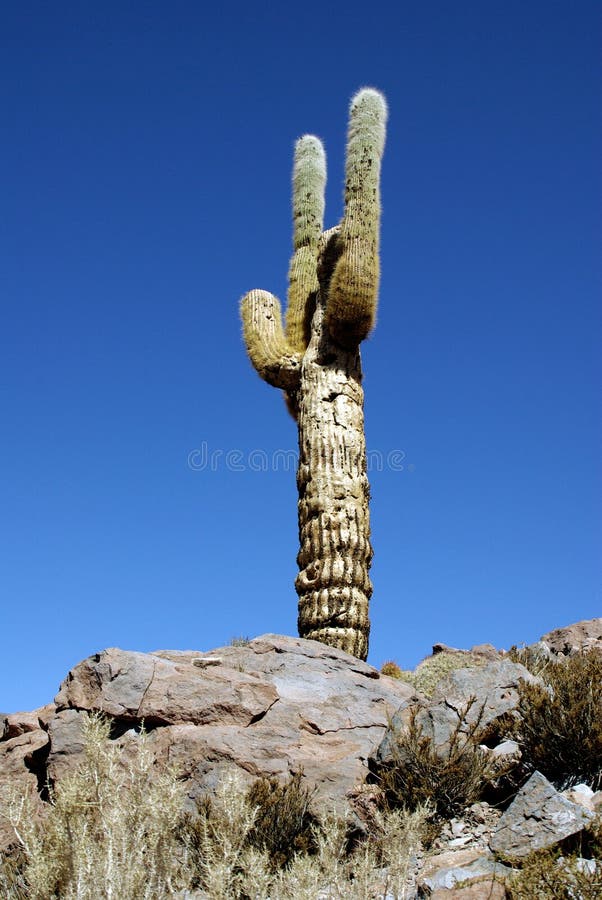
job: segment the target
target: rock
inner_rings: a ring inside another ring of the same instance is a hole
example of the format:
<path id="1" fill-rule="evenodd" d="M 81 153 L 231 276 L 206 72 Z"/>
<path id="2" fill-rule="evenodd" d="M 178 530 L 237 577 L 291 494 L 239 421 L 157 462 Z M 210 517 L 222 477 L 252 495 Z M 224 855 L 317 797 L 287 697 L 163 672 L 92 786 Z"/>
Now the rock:
<path id="1" fill-rule="evenodd" d="M 595 793 L 587 784 L 578 784 L 571 788 L 561 792 L 561 795 L 565 797 L 572 802 L 582 806 L 592 812 L 595 808 Z"/>
<path id="2" fill-rule="evenodd" d="M 50 704 L 31 712 L 19 712 L 12 714 L 6 714 L 0 717 L 0 741 L 4 741 L 25 733 L 36 731 L 45 726 L 52 717 L 55 711 L 55 704 Z"/>
<path id="3" fill-rule="evenodd" d="M 454 670 L 438 684 L 431 700 L 422 699 L 416 719 L 424 736 L 429 737 L 437 747 L 444 749 L 462 717 L 464 724 L 461 730 L 465 731 L 480 718 L 480 729 L 488 728 L 495 732 L 495 721 L 515 710 L 518 704 L 518 684 L 521 679 L 531 682 L 542 683 L 523 666 L 504 658 L 481 666 Z M 407 727 L 409 711 L 406 707 L 392 721 L 392 729 L 385 736 L 376 754 L 377 763 L 386 763 L 392 760 L 396 731 L 403 730 Z"/>
<path id="4" fill-rule="evenodd" d="M 592 813 L 558 793 L 541 773 L 535 772 L 519 792 L 511 804 L 501 817 L 490 842 L 490 847 L 493 852 L 510 861 L 519 860 L 535 850 L 549 848 L 571 835 L 579 833 L 590 824 L 595 817 Z"/>
<path id="5" fill-rule="evenodd" d="M 136 723 L 144 720 L 149 727 L 189 723 L 197 725 L 222 724 L 248 725 L 262 717 L 279 698 L 275 687 L 243 671 L 233 671 L 231 665 L 221 665 L 209 670 L 197 666 L 198 653 L 180 656 L 177 660 L 156 655 L 109 649 L 82 662 L 70 673 L 55 699 L 57 710 L 72 708 L 89 710 L 98 709 L 121 721 Z"/>
<path id="6" fill-rule="evenodd" d="M 50 707 L 44 707 L 31 713 L 18 713 L 4 716 L 3 736 L 0 740 L 0 804 L 4 812 L 10 804 L 12 797 L 19 797 L 28 792 L 33 796 L 44 791 L 46 780 L 46 760 L 49 748 L 49 737 L 42 725 L 50 711 Z M 15 842 L 15 835 L 9 821 L 0 814 L 0 851 Z"/>
<path id="7" fill-rule="evenodd" d="M 505 900 L 507 893 L 503 884 L 494 879 L 486 877 L 465 885 L 464 884 L 456 886 L 451 889 L 437 889 L 430 894 L 431 900 Z"/>
<path id="8" fill-rule="evenodd" d="M 456 648 L 449 646 L 439 641 L 432 646 L 432 655 L 434 656 L 442 653 L 451 654 L 455 654 L 469 658 L 471 657 L 481 657 L 487 660 L 493 660 L 501 658 L 502 652 L 496 649 L 492 644 L 486 643 L 475 645 L 469 650 Z"/>
<path id="9" fill-rule="evenodd" d="M 577 623 L 550 631 L 541 638 L 556 655 L 571 655 L 583 651 L 595 649 L 602 653 L 602 616 L 588 620 L 584 620 Z"/>
<path id="10" fill-rule="evenodd" d="M 505 897 L 503 882 L 512 872 L 511 868 L 495 860 L 491 854 L 484 854 L 478 850 L 465 849 L 453 852 L 444 853 L 427 860 L 418 881 L 418 888 L 429 897 L 477 897 Z M 469 889 L 471 893 L 461 893 Z M 496 888 L 501 888 L 501 894 Z"/>
<path id="11" fill-rule="evenodd" d="M 147 730 L 149 743 L 158 761 L 178 766 L 190 801 L 215 787 L 224 772 L 236 768 L 248 782 L 263 774 L 283 779 L 302 769 L 307 784 L 316 788 L 315 802 L 329 807 L 347 804 L 347 794 L 366 780 L 368 759 L 383 738 L 390 716 L 418 697 L 410 684 L 383 677 L 372 667 L 347 654 L 316 642 L 267 634 L 243 646 L 221 648 L 206 654 L 198 651 L 159 651 L 147 654 L 110 648 L 83 661 L 68 674 L 56 698 L 56 709 L 40 739 L 49 747 L 46 773 L 52 781 L 61 779 L 77 762 L 82 749 L 82 722 L 86 711 L 102 711 L 112 719 L 113 733 L 123 747 L 124 758 L 138 740 L 142 724 Z M 12 768 L 26 771 L 23 755 Z"/>
<path id="12" fill-rule="evenodd" d="M 520 759 L 521 754 L 519 744 L 513 740 L 505 740 L 492 749 L 492 756 L 505 759 Z"/>

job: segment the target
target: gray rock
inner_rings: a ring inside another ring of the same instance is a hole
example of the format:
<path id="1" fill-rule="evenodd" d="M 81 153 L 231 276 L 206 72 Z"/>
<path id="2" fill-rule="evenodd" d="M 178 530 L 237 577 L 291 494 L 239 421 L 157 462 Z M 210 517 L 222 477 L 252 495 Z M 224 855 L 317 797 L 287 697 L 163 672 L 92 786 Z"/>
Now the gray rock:
<path id="1" fill-rule="evenodd" d="M 512 803 L 501 817 L 490 842 L 491 850 L 509 860 L 519 860 L 535 850 L 551 847 L 568 836 L 578 833 L 588 826 L 594 818 L 593 814 L 581 806 L 572 802 L 556 791 L 552 784 L 539 772 L 535 772 L 519 792 Z"/>
<path id="2" fill-rule="evenodd" d="M 422 698 L 416 719 L 423 735 L 430 738 L 436 746 L 443 749 L 448 743 L 459 722 L 463 721 L 462 730 L 466 731 L 480 718 L 480 728 L 494 727 L 496 719 L 514 711 L 518 705 L 518 683 L 522 679 L 528 682 L 542 683 L 523 666 L 506 659 L 492 661 L 486 665 L 454 670 L 438 684 L 430 701 Z M 390 762 L 394 757 L 395 734 L 408 726 L 408 709 L 404 708 L 392 721 L 392 728 L 385 736 L 376 754 L 376 760 L 380 763 Z"/>
<path id="3" fill-rule="evenodd" d="M 43 787 L 46 779 L 46 757 L 49 744 L 48 734 L 41 725 L 50 709 L 46 707 L 31 713 L 18 713 L 5 716 L 0 743 L 0 812 L 9 804 L 11 796 L 20 796 L 28 792 L 34 798 Z M 14 831 L 6 817 L 0 814 L 0 850 L 16 843 Z"/>
<path id="4" fill-rule="evenodd" d="M 502 880 L 513 872 L 511 868 L 495 860 L 491 854 L 478 855 L 468 850 L 443 854 L 439 858 L 435 857 L 430 860 L 425 872 L 420 878 L 419 885 L 423 891 L 432 892 L 439 890 L 451 890 L 458 885 L 467 886 L 474 882 L 486 881 L 489 887 L 494 878 Z"/>

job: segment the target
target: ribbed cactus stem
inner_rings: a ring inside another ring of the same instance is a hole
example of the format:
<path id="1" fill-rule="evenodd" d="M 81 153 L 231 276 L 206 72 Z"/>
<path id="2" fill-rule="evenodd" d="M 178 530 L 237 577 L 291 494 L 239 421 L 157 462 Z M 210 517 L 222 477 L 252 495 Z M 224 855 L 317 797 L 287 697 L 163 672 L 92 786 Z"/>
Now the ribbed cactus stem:
<path id="1" fill-rule="evenodd" d="M 380 195 L 379 185 L 382 154 L 384 149 L 387 109 L 384 97 L 377 90 L 366 88 L 359 91 L 352 100 L 348 135 L 346 170 L 345 207 L 340 238 L 340 256 L 331 281 L 327 303 L 327 324 L 334 339 L 345 348 L 353 348 L 369 334 L 375 322 L 379 281 L 379 241 Z"/>
<path id="2" fill-rule="evenodd" d="M 243 333 L 248 355 L 254 367 L 262 379 L 271 385 L 290 392 L 296 391 L 299 385 L 301 356 L 290 347 L 283 332 L 280 301 L 268 291 L 254 289 L 247 293 L 241 301 L 241 314 L 243 325 Z"/>
<path id="3" fill-rule="evenodd" d="M 304 352 L 309 340 L 310 317 L 315 305 L 315 298 L 318 288 L 316 265 L 318 242 L 322 232 L 325 200 L 326 168 L 325 152 L 321 141 L 313 135 L 305 135 L 297 141 L 294 155 L 292 200 L 293 218 L 293 246 L 294 250 L 289 269 L 289 284 L 286 320 L 286 337 L 293 350 Z"/>
<path id="4" fill-rule="evenodd" d="M 348 351 L 330 341 L 324 322 L 324 302 L 321 290 L 312 322 L 311 340 L 303 357 L 298 418 L 299 442 L 298 490 L 299 540 L 297 591 L 299 598 L 298 628 L 300 636 L 334 646 L 364 660 L 367 656 L 370 625 L 368 611 L 372 587 L 368 572 L 372 557 L 369 516 L 369 487 L 367 475 L 361 363 L 358 350 Z M 320 272 L 328 279 L 328 256 L 337 240 L 337 228 L 324 235 Z M 328 356 L 328 365 L 324 365 L 325 350 Z"/>

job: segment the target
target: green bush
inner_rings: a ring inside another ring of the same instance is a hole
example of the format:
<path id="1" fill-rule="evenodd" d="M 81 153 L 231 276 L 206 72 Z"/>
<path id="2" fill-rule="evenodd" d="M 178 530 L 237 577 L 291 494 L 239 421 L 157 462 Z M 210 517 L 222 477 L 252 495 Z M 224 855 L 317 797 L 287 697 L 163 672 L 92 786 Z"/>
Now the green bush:
<path id="1" fill-rule="evenodd" d="M 559 788 L 563 789 L 579 782 L 586 782 L 594 791 L 602 788 L 602 656 L 594 650 L 548 663 L 545 673 L 546 687 L 521 681 L 519 687 L 519 718 L 514 729 L 515 739 L 519 742 L 525 763 L 532 769 L 537 769 Z"/>

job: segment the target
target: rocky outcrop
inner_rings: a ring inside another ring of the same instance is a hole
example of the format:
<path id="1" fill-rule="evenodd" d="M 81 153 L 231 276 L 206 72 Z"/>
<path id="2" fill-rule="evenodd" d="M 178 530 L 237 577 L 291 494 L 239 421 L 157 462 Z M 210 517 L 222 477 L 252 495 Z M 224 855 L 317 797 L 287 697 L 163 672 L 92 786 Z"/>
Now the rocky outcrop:
<path id="1" fill-rule="evenodd" d="M 169 762 L 180 770 L 190 802 L 206 791 L 213 789 L 226 770 L 236 768 L 248 782 L 261 775 L 284 777 L 301 770 L 308 784 L 316 788 L 316 803 L 329 806 L 345 804 L 347 793 L 363 783 L 367 774 L 367 761 L 382 739 L 392 714 L 418 698 L 411 686 L 380 675 L 377 670 L 347 654 L 317 642 L 266 634 L 244 646 L 229 646 L 207 653 L 188 651 L 161 651 L 150 654 L 110 649 L 84 660 L 67 675 L 51 708 L 46 708 L 43 717 L 36 713 L 8 717 L 0 747 L 0 779 L 36 786 L 62 778 L 75 764 L 82 749 L 81 724 L 86 711 L 101 711 L 112 719 L 114 737 L 122 742 L 125 754 L 144 726 L 158 763 Z"/>
<path id="2" fill-rule="evenodd" d="M 541 641 L 545 643 L 555 655 L 569 655 L 583 651 L 595 649 L 602 653 L 602 616 L 553 630 L 542 636 Z"/>
<path id="3" fill-rule="evenodd" d="M 478 724 L 480 731 L 491 733 L 495 745 L 496 723 L 508 714 L 512 714 L 518 705 L 518 684 L 521 679 L 531 682 L 540 681 L 523 666 L 502 658 L 481 666 L 455 670 L 441 679 L 431 699 L 422 698 L 419 702 L 421 708 L 416 717 L 423 736 L 430 738 L 436 747 L 443 748 L 448 745 L 452 735 L 458 727 L 465 732 Z M 408 720 L 408 708 L 403 708 L 392 718 L 392 726 L 383 739 L 374 758 L 377 764 L 386 764 L 392 761 L 392 745 L 396 739 L 396 733 L 405 728 Z M 498 755 L 505 751 L 500 747 Z"/>
<path id="4" fill-rule="evenodd" d="M 77 765 L 83 747 L 82 726 L 86 712 L 101 711 L 112 721 L 112 739 L 119 743 L 125 765 L 144 728 L 157 763 L 174 766 L 185 784 L 188 805 L 215 787 L 225 774 L 235 769 L 247 783 L 264 774 L 284 780 L 301 771 L 306 784 L 315 789 L 314 804 L 318 813 L 335 808 L 367 820 L 378 786 L 365 784 L 371 768 L 391 760 L 395 732 L 406 728 L 412 708 L 423 732 L 443 754 L 456 727 L 467 733 L 477 722 L 489 759 L 503 771 L 513 765 L 518 778 L 497 808 L 482 800 L 446 823 L 429 854 L 418 853 L 410 880 L 417 890 L 408 897 L 457 898 L 504 897 L 504 883 L 531 850 L 555 846 L 587 828 L 602 808 L 602 794 L 582 784 L 561 793 L 538 772 L 531 775 L 511 803 L 511 795 L 530 773 L 522 765 L 520 744 L 504 738 L 503 722 L 518 716 L 519 680 L 538 681 L 527 669 L 488 645 L 465 652 L 435 644 L 434 654 L 452 654 L 467 665 L 443 672 L 428 698 L 406 682 L 380 674 L 376 669 L 341 651 L 316 642 L 266 634 L 250 642 L 211 651 L 159 651 L 147 654 L 110 648 L 83 661 L 68 673 L 53 703 L 37 711 L 0 716 L 0 803 L 7 802 L 8 790 L 38 792 L 42 810 L 49 783 L 58 782 Z M 600 619 L 552 632 L 530 650 L 544 649 L 548 655 L 570 655 L 580 648 L 600 647 Z M 0 824 L 0 848 L 15 840 L 10 830 Z"/>

